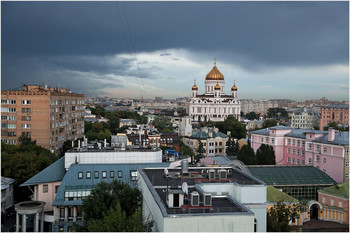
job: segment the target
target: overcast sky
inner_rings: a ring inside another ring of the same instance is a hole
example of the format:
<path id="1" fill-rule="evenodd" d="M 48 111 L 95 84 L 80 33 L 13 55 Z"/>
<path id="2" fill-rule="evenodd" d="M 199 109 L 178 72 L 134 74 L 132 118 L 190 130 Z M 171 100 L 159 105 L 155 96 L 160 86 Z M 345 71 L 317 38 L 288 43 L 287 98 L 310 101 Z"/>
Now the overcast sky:
<path id="1" fill-rule="evenodd" d="M 349 2 L 7 2 L 1 1 L 1 90 L 19 88 L 24 84 L 44 84 L 67 88 L 90 97 L 98 96 L 151 98 L 158 96 L 171 98 L 189 96 L 195 79 L 200 93 L 204 92 L 204 82 L 206 74 L 210 71 L 216 57 L 218 69 L 224 74 L 226 83 L 225 90 L 229 93 L 235 79 L 239 98 L 265 99 L 282 98 L 291 98 L 296 100 L 315 99 L 324 96 L 331 100 L 349 100 Z"/>

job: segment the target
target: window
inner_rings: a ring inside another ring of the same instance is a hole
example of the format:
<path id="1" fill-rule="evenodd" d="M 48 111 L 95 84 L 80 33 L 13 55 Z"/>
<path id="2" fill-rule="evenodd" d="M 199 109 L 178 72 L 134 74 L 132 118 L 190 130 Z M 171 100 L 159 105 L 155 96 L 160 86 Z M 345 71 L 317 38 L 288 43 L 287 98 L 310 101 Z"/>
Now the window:
<path id="1" fill-rule="evenodd" d="M 8 120 L 11 121 L 15 121 L 16 120 L 16 116 L 8 116 Z"/>
<path id="2" fill-rule="evenodd" d="M 292 163 L 295 164 L 295 158 L 292 158 Z"/>
<path id="3" fill-rule="evenodd" d="M 290 163 L 290 157 L 287 157 L 287 163 Z"/>
<path id="4" fill-rule="evenodd" d="M 102 173 L 102 178 L 106 178 L 107 177 L 107 173 L 108 172 L 104 171 Z"/>
<path id="5" fill-rule="evenodd" d="M 122 178 L 123 176 L 123 175 L 122 171 L 118 171 L 118 178 Z"/>
<path id="6" fill-rule="evenodd" d="M 316 162 L 319 162 L 320 158 L 321 157 L 317 155 L 316 158 Z"/>
<path id="7" fill-rule="evenodd" d="M 8 124 L 8 128 L 11 129 L 16 129 L 16 124 Z"/>
<path id="8" fill-rule="evenodd" d="M 295 154 L 295 149 L 293 149 L 292 152 L 292 154 Z"/>
<path id="9" fill-rule="evenodd" d="M 261 137 L 261 142 L 263 142 L 263 137 Z"/>
<path id="10" fill-rule="evenodd" d="M 114 178 L 115 174 L 114 175 L 114 171 L 110 171 L 110 178 Z"/>
<path id="11" fill-rule="evenodd" d="M 94 178 L 97 179 L 99 178 L 99 173 L 100 172 L 96 171 L 94 173 Z"/>
<path id="12" fill-rule="evenodd" d="M 55 193 L 57 193 L 60 186 L 61 185 L 56 185 L 55 188 Z"/>
<path id="13" fill-rule="evenodd" d="M 22 100 L 22 105 L 30 105 L 31 104 L 31 100 Z"/>
<path id="14" fill-rule="evenodd" d="M 21 119 L 23 121 L 31 121 L 31 116 L 22 116 Z"/>
<path id="15" fill-rule="evenodd" d="M 323 163 L 325 164 L 327 162 L 326 158 L 323 158 Z"/>
<path id="16" fill-rule="evenodd" d="M 308 158 L 308 164 L 311 164 L 312 163 L 312 159 L 310 158 Z"/>
<path id="17" fill-rule="evenodd" d="M 89 171 L 87 172 L 86 173 L 86 179 L 91 179 L 91 172 Z"/>
<path id="18" fill-rule="evenodd" d="M 22 124 L 22 128 L 25 129 L 30 129 L 31 128 L 31 124 Z"/>
<path id="19" fill-rule="evenodd" d="M 305 155 L 305 151 L 303 149 L 301 152 L 302 156 L 304 156 Z"/>
<path id="20" fill-rule="evenodd" d="M 78 172 L 78 179 L 82 179 L 83 177 L 83 172 Z"/>
<path id="21" fill-rule="evenodd" d="M 60 208 L 60 218 L 63 219 L 65 218 L 65 208 Z M 60 230 L 61 232 L 61 228 L 62 228 L 62 233 L 64 230 L 64 228 L 62 227 L 61 227 L 60 226 Z"/>
<path id="22" fill-rule="evenodd" d="M 333 206 L 334 206 L 334 199 L 331 199 L 330 205 Z"/>
<path id="23" fill-rule="evenodd" d="M 300 155 L 300 150 L 297 150 L 297 155 Z"/>
<path id="24" fill-rule="evenodd" d="M 345 163 L 346 167 L 349 167 L 349 162 L 347 162 Z"/>
<path id="25" fill-rule="evenodd" d="M 305 162 L 305 161 L 303 160 L 301 161 L 304 166 Z"/>
<path id="26" fill-rule="evenodd" d="M 16 112 L 16 108 L 8 108 L 8 112 Z"/>
<path id="27" fill-rule="evenodd" d="M 8 132 L 8 136 L 16 136 L 16 132 L 14 131 L 12 132 Z"/>
<path id="28" fill-rule="evenodd" d="M 298 166 L 300 162 L 298 158 L 297 161 Z"/>
<path id="29" fill-rule="evenodd" d="M 320 145 L 316 145 L 316 151 L 320 151 Z"/>
<path id="30" fill-rule="evenodd" d="M 4 107 L 1 107 L 1 112 L 8 112 L 8 108 Z"/>
<path id="31" fill-rule="evenodd" d="M 47 193 L 48 191 L 48 185 L 46 184 L 47 185 L 43 185 L 43 193 Z"/>
<path id="32" fill-rule="evenodd" d="M 1 123 L 1 128 L 5 128 L 6 129 L 8 127 L 7 124 L 8 123 Z"/>
<path id="33" fill-rule="evenodd" d="M 292 145 L 295 145 L 295 139 L 292 140 Z"/>
<path id="34" fill-rule="evenodd" d="M 135 169 L 134 171 L 130 171 L 131 180 L 134 181 L 138 180 L 137 179 L 137 172 Z"/>
<path id="35" fill-rule="evenodd" d="M 269 139 L 268 141 L 268 137 L 265 138 L 266 143 L 268 143 Z"/>
<path id="36" fill-rule="evenodd" d="M 302 147 L 305 147 L 305 141 L 302 141 Z"/>
<path id="37" fill-rule="evenodd" d="M 288 155 L 289 154 L 290 154 L 291 149 L 289 147 L 287 150 Z"/>
<path id="38" fill-rule="evenodd" d="M 338 201 L 338 205 L 341 209 L 342 207 L 342 202 L 340 201 Z"/>
<path id="39" fill-rule="evenodd" d="M 300 146 L 300 140 L 297 140 L 297 146 Z"/>
<path id="40" fill-rule="evenodd" d="M 322 203 L 325 204 L 326 202 L 326 198 L 324 197 L 322 197 Z"/>
<path id="41" fill-rule="evenodd" d="M 271 138 L 271 144 L 275 143 L 274 142 L 274 138 Z"/>
<path id="42" fill-rule="evenodd" d="M 323 150 L 325 152 L 327 152 L 327 147 L 324 147 Z"/>
<path id="43" fill-rule="evenodd" d="M 7 100 L 6 99 L 2 99 L 1 102 L 1 104 L 7 104 Z"/>
<path id="44" fill-rule="evenodd" d="M 9 100 L 9 104 L 14 104 L 12 105 L 16 104 L 16 100 Z"/>
<path id="45" fill-rule="evenodd" d="M 291 139 L 288 139 L 288 145 L 292 144 L 291 143 Z"/>
<path id="46" fill-rule="evenodd" d="M 308 145 L 308 149 L 311 150 L 312 150 L 312 144 L 310 142 Z"/>

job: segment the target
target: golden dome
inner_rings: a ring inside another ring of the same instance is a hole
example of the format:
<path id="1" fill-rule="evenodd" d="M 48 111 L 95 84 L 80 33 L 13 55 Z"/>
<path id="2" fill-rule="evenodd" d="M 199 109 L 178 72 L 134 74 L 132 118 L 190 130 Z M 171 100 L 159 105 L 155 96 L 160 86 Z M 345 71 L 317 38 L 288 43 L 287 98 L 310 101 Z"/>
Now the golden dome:
<path id="1" fill-rule="evenodd" d="M 224 80 L 224 75 L 220 72 L 216 66 L 216 60 L 215 58 L 214 66 L 210 72 L 206 75 L 206 80 Z"/>
<path id="2" fill-rule="evenodd" d="M 220 90 L 221 89 L 219 84 L 217 83 L 215 87 L 213 88 L 216 90 Z"/>
<path id="3" fill-rule="evenodd" d="M 235 84 L 235 82 L 234 80 L 234 85 L 232 86 L 231 91 L 237 91 L 238 89 Z"/>
<path id="4" fill-rule="evenodd" d="M 192 87 L 192 90 L 198 90 L 198 88 L 195 83 Z"/>

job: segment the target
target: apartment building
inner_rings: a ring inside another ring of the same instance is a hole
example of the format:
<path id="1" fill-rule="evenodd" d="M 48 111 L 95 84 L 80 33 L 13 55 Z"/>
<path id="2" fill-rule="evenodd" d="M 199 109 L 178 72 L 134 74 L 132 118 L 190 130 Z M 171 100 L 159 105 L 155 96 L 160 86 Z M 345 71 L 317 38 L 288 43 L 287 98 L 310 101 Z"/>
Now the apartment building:
<path id="1" fill-rule="evenodd" d="M 343 104 L 345 105 L 334 105 L 322 106 L 321 109 L 321 115 L 319 123 L 320 130 L 324 130 L 322 129 L 330 123 L 333 122 L 339 123 L 337 124 L 349 125 L 349 105 Z"/>
<path id="2" fill-rule="evenodd" d="M 1 137 L 3 141 L 9 144 L 19 144 L 18 138 L 22 135 L 30 136 L 37 144 L 54 152 L 58 150 L 66 140 L 74 140 L 83 136 L 84 130 L 84 95 L 73 93 L 67 89 L 61 89 L 44 86 L 34 85 L 24 85 L 23 90 L 9 91 L 1 91 Z"/>
<path id="3" fill-rule="evenodd" d="M 315 126 L 319 126 L 319 113 L 317 113 L 313 111 L 309 111 L 305 108 L 304 107 L 303 111 L 296 111 L 291 114 L 291 126 L 292 128 L 311 129 L 315 127 Z"/>
<path id="4" fill-rule="evenodd" d="M 263 144 L 271 145 L 274 149 L 276 158 L 276 164 L 281 165 L 312 165 L 325 172 L 335 180 L 338 182 L 343 182 L 349 180 L 349 132 L 338 132 L 331 128 L 327 131 L 295 129 L 283 126 L 276 126 L 274 127 L 253 131 L 251 135 L 251 145 L 255 152 Z"/>

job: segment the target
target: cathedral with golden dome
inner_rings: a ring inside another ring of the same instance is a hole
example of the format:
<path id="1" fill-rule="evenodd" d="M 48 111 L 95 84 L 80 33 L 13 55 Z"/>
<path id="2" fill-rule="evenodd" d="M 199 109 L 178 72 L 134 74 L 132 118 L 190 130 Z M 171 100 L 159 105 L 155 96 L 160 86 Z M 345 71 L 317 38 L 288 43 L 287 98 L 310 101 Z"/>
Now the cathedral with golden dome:
<path id="1" fill-rule="evenodd" d="M 213 122 L 224 121 L 229 115 L 233 115 L 236 119 L 240 120 L 240 116 L 241 108 L 240 102 L 237 97 L 237 93 L 238 89 L 234 83 L 231 89 L 231 94 L 229 95 L 225 94 L 225 83 L 224 76 L 219 70 L 216 66 L 216 59 L 214 60 L 214 66 L 210 72 L 206 75 L 205 82 L 205 90 L 204 94 L 198 94 L 198 88 L 195 82 L 192 87 L 192 91 L 190 99 L 188 106 L 188 110 L 189 116 L 191 116 L 193 121 L 215 121 Z"/>

